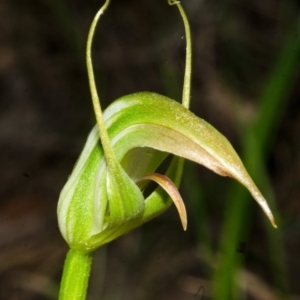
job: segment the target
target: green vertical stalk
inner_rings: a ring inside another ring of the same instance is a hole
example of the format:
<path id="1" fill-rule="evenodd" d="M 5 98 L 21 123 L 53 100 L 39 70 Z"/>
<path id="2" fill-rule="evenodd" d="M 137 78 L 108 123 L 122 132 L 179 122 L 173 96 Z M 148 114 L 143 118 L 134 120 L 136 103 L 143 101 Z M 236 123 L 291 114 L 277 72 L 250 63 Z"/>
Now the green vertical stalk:
<path id="1" fill-rule="evenodd" d="M 169 5 L 176 5 L 178 8 L 184 24 L 185 33 L 186 41 L 186 55 L 185 70 L 183 88 L 182 101 L 182 105 L 187 108 L 189 108 L 190 104 L 191 85 L 192 65 L 192 42 L 190 28 L 188 19 L 183 8 L 180 3 L 180 1 L 172 0 L 168 0 Z"/>
<path id="2" fill-rule="evenodd" d="M 185 30 L 186 42 L 186 58 L 185 67 L 184 82 L 183 86 L 182 105 L 188 109 L 190 104 L 191 84 L 192 62 L 192 48 L 191 35 L 189 23 L 187 17 L 183 8 L 179 2 L 177 5 L 183 21 Z"/>
<path id="3" fill-rule="evenodd" d="M 112 149 L 106 128 L 104 122 L 103 115 L 100 103 L 100 99 L 98 94 L 96 85 L 94 75 L 91 52 L 93 39 L 96 27 L 101 16 L 107 8 L 111 0 L 106 0 L 105 4 L 99 10 L 93 20 L 89 31 L 86 50 L 86 60 L 88 77 L 90 88 L 92 101 L 97 123 L 98 125 L 100 138 L 105 155 L 105 158 L 108 166 L 113 169 L 116 167 L 116 160 L 113 149 Z"/>
<path id="4" fill-rule="evenodd" d="M 88 286 L 88 281 L 91 269 L 92 257 L 92 253 L 85 253 L 74 249 L 70 249 L 68 253 L 65 261 L 61 283 L 61 287 L 59 295 L 59 300 L 82 300 L 86 299 L 87 288 Z"/>

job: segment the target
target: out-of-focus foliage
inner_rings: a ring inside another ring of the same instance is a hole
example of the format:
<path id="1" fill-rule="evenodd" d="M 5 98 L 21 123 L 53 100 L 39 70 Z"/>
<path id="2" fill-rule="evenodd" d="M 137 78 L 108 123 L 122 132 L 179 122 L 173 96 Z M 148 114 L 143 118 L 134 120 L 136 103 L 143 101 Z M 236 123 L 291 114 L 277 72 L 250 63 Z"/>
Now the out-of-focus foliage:
<path id="1" fill-rule="evenodd" d="M 273 202 L 280 228 L 276 232 L 262 221 L 262 215 L 257 206 L 248 202 L 249 195 L 242 189 L 228 188 L 229 180 L 217 176 L 201 167 L 196 169 L 187 162 L 182 190 L 191 226 L 186 233 L 182 231 L 174 207 L 157 219 L 102 249 L 96 254 L 91 282 L 91 299 L 141 299 L 201 299 L 202 295 L 209 299 L 288 299 L 288 295 L 296 298 L 300 293 L 298 282 L 299 275 L 300 149 L 299 141 L 300 131 L 299 86 L 295 83 L 299 78 L 299 5 L 296 0 L 278 1 L 272 0 L 256 1 L 236 0 L 214 1 L 187 0 L 183 3 L 191 22 L 194 56 L 191 110 L 211 123 L 227 137 L 244 157 L 247 168 L 268 200 Z M 0 123 L 2 179 L 0 193 L 0 298 L 43 299 L 56 298 L 61 269 L 66 247 L 57 229 L 56 210 L 58 194 L 83 146 L 86 136 L 94 123 L 84 63 L 84 45 L 89 25 L 99 5 L 97 1 L 6 1 L 1 1 L 0 69 L 1 111 Z M 177 12 L 165 3 L 157 1 L 116 1 L 104 16 L 95 41 L 94 60 L 96 76 L 103 100 L 108 104 L 119 96 L 137 91 L 153 91 L 180 100 L 185 45 L 182 24 Z M 113 286 L 109 278 L 113 276 L 115 280 Z"/>

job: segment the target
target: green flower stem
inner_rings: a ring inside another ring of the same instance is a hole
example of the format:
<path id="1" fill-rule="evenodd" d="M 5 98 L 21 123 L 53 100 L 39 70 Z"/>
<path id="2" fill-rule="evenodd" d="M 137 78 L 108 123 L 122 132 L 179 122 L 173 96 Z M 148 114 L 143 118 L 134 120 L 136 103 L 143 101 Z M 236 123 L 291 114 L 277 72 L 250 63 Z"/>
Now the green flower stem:
<path id="1" fill-rule="evenodd" d="M 86 54 L 86 60 L 88 77 L 91 93 L 92 101 L 96 118 L 97 124 L 98 124 L 100 137 L 105 155 L 106 162 L 109 167 L 114 168 L 116 163 L 115 155 L 112 149 L 107 131 L 105 127 L 100 101 L 97 90 L 94 75 L 91 52 L 93 39 L 96 27 L 101 15 L 105 12 L 111 0 L 107 0 L 104 4 L 99 10 L 94 18 L 89 31 L 87 43 Z"/>
<path id="2" fill-rule="evenodd" d="M 183 8 L 182 7 L 180 3 L 177 5 L 183 20 L 185 29 L 186 41 L 186 61 L 185 68 L 184 83 L 183 87 L 182 104 L 184 107 L 189 108 L 190 104 L 191 77 L 192 67 L 192 46 L 190 28 L 188 20 Z"/>
<path id="3" fill-rule="evenodd" d="M 168 0 L 169 5 L 176 5 L 178 8 L 182 18 L 184 24 L 186 41 L 186 60 L 185 67 L 184 82 L 183 87 L 182 104 L 184 107 L 189 108 L 190 104 L 191 83 L 192 63 L 192 42 L 190 28 L 188 19 L 183 8 L 180 3 L 180 1 L 172 0 Z"/>
<path id="4" fill-rule="evenodd" d="M 88 285 L 88 281 L 91 269 L 92 255 L 91 253 L 85 253 L 81 251 L 70 249 L 68 253 L 65 261 L 63 273 L 60 290 L 59 296 L 59 300 L 82 300 L 86 299 L 86 294 Z"/>

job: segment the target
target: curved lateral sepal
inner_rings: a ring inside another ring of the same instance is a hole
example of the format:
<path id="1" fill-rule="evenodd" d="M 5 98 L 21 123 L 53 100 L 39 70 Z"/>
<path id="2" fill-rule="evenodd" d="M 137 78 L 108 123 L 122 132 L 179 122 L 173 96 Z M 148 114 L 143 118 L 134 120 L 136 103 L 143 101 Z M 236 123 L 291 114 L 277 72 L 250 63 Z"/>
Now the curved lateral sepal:
<path id="1" fill-rule="evenodd" d="M 176 186 L 167 176 L 160 174 L 156 173 L 152 173 L 145 176 L 140 179 L 137 183 L 147 180 L 151 180 L 155 182 L 163 188 L 171 198 L 175 205 L 179 214 L 180 219 L 184 230 L 188 229 L 187 228 L 187 217 L 185 205 L 178 190 Z"/>

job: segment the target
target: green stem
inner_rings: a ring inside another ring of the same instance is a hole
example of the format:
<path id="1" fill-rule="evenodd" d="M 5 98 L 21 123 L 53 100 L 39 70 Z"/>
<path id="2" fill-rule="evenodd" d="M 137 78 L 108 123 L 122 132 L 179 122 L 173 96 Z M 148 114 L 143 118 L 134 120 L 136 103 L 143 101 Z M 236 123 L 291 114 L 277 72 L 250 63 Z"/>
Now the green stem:
<path id="1" fill-rule="evenodd" d="M 92 253 L 85 253 L 74 249 L 70 249 L 67 255 L 65 262 L 64 267 L 59 296 L 59 300 L 70 300 L 68 299 L 77 300 L 82 300 L 86 299 L 86 294 L 88 285 L 88 281 L 91 269 Z"/>
<path id="2" fill-rule="evenodd" d="M 105 12 L 111 0 L 107 0 L 104 4 L 99 10 L 95 16 L 91 25 L 88 36 L 86 52 L 86 60 L 88 77 L 91 93 L 92 101 L 96 118 L 97 123 L 99 128 L 99 133 L 105 155 L 105 158 L 108 166 L 114 168 L 116 161 L 115 155 L 112 149 L 107 131 L 104 122 L 102 111 L 95 81 L 92 60 L 91 52 L 93 39 L 96 27 L 101 15 Z"/>
<path id="3" fill-rule="evenodd" d="M 184 82 L 183 87 L 182 104 L 184 107 L 189 108 L 190 104 L 191 83 L 192 63 L 192 42 L 190 28 L 188 19 L 183 8 L 180 3 L 180 1 L 172 0 L 168 0 L 169 5 L 176 5 L 178 8 L 182 18 L 184 24 L 186 40 L 186 60 L 185 67 Z"/>

